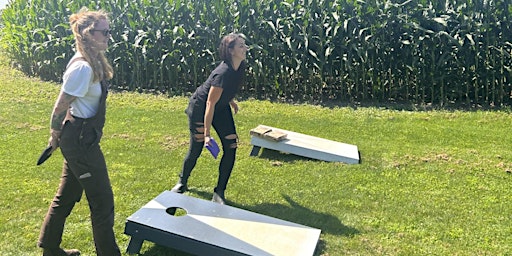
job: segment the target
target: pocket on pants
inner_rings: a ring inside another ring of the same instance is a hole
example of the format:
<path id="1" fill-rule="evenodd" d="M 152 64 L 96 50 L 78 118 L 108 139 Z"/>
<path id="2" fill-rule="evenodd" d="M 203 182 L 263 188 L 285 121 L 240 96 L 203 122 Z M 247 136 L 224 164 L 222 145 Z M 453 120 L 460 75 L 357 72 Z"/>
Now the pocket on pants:
<path id="1" fill-rule="evenodd" d="M 102 131 L 98 129 L 84 126 L 80 132 L 79 141 L 80 146 L 86 149 L 88 149 L 93 146 L 99 144 L 102 135 Z"/>

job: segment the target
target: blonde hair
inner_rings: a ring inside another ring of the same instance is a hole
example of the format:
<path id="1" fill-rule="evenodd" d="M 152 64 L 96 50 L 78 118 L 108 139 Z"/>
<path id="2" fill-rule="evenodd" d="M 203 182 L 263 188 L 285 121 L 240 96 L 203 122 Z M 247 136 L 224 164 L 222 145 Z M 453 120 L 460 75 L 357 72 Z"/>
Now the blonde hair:
<path id="1" fill-rule="evenodd" d="M 94 75 L 94 82 L 105 80 L 110 80 L 113 76 L 113 69 L 106 57 L 104 51 L 97 50 L 97 43 L 93 40 L 91 40 L 92 35 L 92 31 L 100 20 L 104 20 L 108 21 L 108 14 L 103 11 L 90 11 L 84 7 L 78 13 L 72 14 L 69 18 L 70 25 L 76 41 L 76 50 L 80 52 L 88 63 L 91 65 Z"/>

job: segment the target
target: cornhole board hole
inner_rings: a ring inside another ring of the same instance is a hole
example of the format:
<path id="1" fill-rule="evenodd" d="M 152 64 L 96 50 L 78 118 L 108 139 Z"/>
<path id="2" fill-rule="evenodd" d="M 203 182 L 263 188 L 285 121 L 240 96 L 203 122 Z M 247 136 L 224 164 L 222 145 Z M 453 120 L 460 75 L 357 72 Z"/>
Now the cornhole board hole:
<path id="1" fill-rule="evenodd" d="M 241 255 L 256 255 L 260 256 L 281 255 L 291 256 L 298 255 L 313 255 L 320 236 L 321 230 L 286 221 L 237 208 L 176 193 L 165 191 L 127 218 L 125 225 L 125 234 L 132 236 L 126 251 L 130 254 L 138 254 L 145 240 L 161 245 L 196 255 L 220 256 Z M 177 209 L 185 210 L 186 214 L 179 216 L 172 213 Z"/>
<path id="2" fill-rule="evenodd" d="M 277 140 L 271 139 L 267 136 L 259 136 L 252 132 L 251 133 L 251 142 L 253 148 L 250 154 L 252 156 L 257 156 L 261 148 L 265 148 L 306 157 L 331 162 L 342 162 L 350 164 L 356 164 L 360 163 L 360 156 L 357 146 L 303 134 L 295 132 L 272 127 L 268 126 L 260 125 L 258 127 L 252 130 L 268 130 L 287 135 Z"/>

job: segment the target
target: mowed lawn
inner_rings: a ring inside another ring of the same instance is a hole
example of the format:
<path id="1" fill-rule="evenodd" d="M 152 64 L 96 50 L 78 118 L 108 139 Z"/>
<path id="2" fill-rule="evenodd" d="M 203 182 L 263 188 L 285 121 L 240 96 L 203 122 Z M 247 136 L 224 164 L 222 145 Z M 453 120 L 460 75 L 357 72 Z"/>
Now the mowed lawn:
<path id="1" fill-rule="evenodd" d="M 323 230 L 314 255 L 512 255 L 512 143 L 510 110 L 491 111 L 471 110 L 404 111 L 375 107 L 326 107 L 302 104 L 297 105 L 255 100 L 240 101 L 241 110 L 235 117 L 240 138 L 237 161 L 226 194 L 228 202 L 232 206 Z M 57 188 L 62 164 L 62 155 L 57 151 L 44 165 L 36 166 L 36 160 L 47 142 L 49 131 L 49 117 L 60 85 L 27 77 L 9 67 L 6 60 L 2 58 L 0 69 L 1 88 L 0 99 L 0 197 L 2 208 L 0 212 L 0 256 L 42 255 L 36 244 L 40 227 L 48 206 Z M 115 232 L 122 251 L 126 250 L 130 237 L 123 233 L 126 218 L 159 194 L 175 184 L 188 144 L 187 120 L 183 111 L 187 103 L 187 97 L 112 92 L 108 100 L 107 122 L 102 145 L 109 169 L 116 202 L 116 217 Z M 263 124 L 358 146 L 363 162 L 353 165 L 327 162 L 266 150 L 256 157 L 248 156 L 251 150 L 249 130 Z M 95 255 L 86 197 L 77 205 L 67 222 L 62 247 L 80 249 L 83 255 Z M 209 201 L 216 182 L 218 160 L 213 159 L 205 150 L 189 182 L 192 191 L 186 194 Z M 174 250 L 145 241 L 140 255 L 188 255 Z"/>

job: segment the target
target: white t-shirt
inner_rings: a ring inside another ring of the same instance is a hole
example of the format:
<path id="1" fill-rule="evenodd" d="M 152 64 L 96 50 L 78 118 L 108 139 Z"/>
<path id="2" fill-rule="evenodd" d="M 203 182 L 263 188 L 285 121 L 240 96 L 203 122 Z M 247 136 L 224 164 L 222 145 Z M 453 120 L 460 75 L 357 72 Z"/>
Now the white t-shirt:
<path id="1" fill-rule="evenodd" d="M 94 76 L 92 68 L 86 60 L 76 60 L 68 67 L 63 76 L 63 84 L 61 90 L 70 95 L 77 97 L 71 104 L 70 112 L 73 116 L 81 118 L 89 118 L 95 115 L 99 106 L 99 100 L 101 96 L 101 86 L 100 82 L 93 83 Z M 81 56 L 78 52 L 70 61 Z"/>

